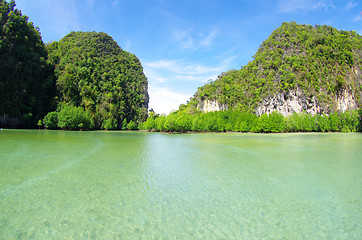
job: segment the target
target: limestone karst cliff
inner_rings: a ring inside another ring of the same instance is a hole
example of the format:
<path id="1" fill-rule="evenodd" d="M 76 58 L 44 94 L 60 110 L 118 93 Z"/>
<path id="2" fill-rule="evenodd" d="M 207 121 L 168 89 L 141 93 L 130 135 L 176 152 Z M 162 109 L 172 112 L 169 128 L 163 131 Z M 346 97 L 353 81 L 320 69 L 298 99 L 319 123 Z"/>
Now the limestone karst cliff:
<path id="1" fill-rule="evenodd" d="M 64 115 L 63 112 L 75 111 L 74 107 L 83 109 L 93 125 L 87 128 L 102 129 L 120 129 L 125 119 L 127 124 L 128 121 L 139 122 L 144 121 L 147 117 L 148 103 L 149 99 L 148 92 L 148 82 L 146 77 L 143 72 L 143 68 L 138 58 L 134 55 L 124 50 L 114 41 L 112 37 L 105 33 L 89 32 L 72 32 L 57 42 L 53 42 L 47 46 L 50 60 L 55 66 L 56 83 L 59 101 L 58 108 L 58 117 Z M 78 127 L 59 126 L 59 121 L 56 127 L 65 128 L 77 129 Z M 49 116 L 44 122 L 49 122 Z M 72 107 L 67 111 L 68 105 Z"/>
<path id="2" fill-rule="evenodd" d="M 302 25 L 292 22 L 283 24 L 271 34 L 269 38 L 264 41 L 251 61 L 239 70 L 231 70 L 222 74 L 215 80 L 199 88 L 187 107 L 199 109 L 204 112 L 228 109 L 233 109 L 251 112 L 259 115 L 276 111 L 286 116 L 296 112 L 303 112 L 317 114 L 359 109 L 362 97 L 362 37 L 354 31 L 341 31 L 329 26 L 320 26 Z"/>

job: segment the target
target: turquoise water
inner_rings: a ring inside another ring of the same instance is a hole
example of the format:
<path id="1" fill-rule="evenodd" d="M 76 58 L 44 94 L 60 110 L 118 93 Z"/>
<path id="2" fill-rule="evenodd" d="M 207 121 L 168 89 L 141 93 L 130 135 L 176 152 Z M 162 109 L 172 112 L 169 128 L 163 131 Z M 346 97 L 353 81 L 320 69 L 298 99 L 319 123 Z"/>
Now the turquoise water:
<path id="1" fill-rule="evenodd" d="M 0 132 L 0 239 L 361 239 L 362 207 L 361 197 L 362 189 L 361 175 L 362 171 L 362 134 L 247 134 L 232 133 L 218 134 L 195 134 L 171 135 L 160 133 L 128 132 L 78 132 L 23 130 L 5 130 Z"/>

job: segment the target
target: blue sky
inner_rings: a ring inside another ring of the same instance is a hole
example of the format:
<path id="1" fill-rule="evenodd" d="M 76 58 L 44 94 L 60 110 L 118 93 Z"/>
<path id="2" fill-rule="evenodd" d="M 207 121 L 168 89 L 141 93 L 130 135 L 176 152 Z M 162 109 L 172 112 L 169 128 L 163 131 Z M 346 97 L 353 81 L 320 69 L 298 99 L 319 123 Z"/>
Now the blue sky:
<path id="1" fill-rule="evenodd" d="M 361 36 L 362 32 L 362 2 L 355 0 L 348 1 L 336 0 L 278 0 L 274 1 L 264 0 L 119 0 L 16 0 L 17 6 L 40 30 L 44 42 L 57 41 L 71 31 L 94 31 L 108 33 L 125 50 L 135 54 L 140 59 L 149 82 L 150 106 L 158 113 L 168 113 L 187 101 L 196 92 L 197 88 L 211 79 L 215 79 L 220 74 L 231 69 L 238 69 L 250 61 L 260 45 L 270 34 L 284 22 L 296 21 L 301 24 L 322 25 L 326 24 L 341 30 L 356 30 Z"/>

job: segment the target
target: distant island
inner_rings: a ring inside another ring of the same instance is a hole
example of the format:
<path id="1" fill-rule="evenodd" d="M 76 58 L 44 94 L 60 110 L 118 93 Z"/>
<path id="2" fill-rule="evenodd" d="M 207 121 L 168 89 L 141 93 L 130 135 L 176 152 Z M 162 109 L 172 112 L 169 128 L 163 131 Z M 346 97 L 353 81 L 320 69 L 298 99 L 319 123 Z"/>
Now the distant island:
<path id="1" fill-rule="evenodd" d="M 35 128 L 39 126 L 54 129 L 78 130 L 83 129 L 120 129 L 126 125 L 133 128 L 137 127 L 138 123 L 146 120 L 147 116 L 149 98 L 148 93 L 148 83 L 139 60 L 135 55 L 123 50 L 111 37 L 104 33 L 86 32 L 71 32 L 59 41 L 47 44 L 43 43 L 38 29 L 28 22 L 28 17 L 23 15 L 15 6 L 13 0 L 9 3 L 1 1 L 2 30 L 0 38 L 1 43 L 0 58 L 0 126 L 4 128 Z"/>
<path id="2" fill-rule="evenodd" d="M 284 23 L 269 36 L 262 44 L 255 55 L 253 60 L 239 70 L 231 70 L 220 75 L 216 80 L 206 84 L 198 89 L 191 100 L 185 105 L 181 105 L 179 110 L 167 116 L 153 116 L 148 118 L 142 127 L 154 131 L 206 131 L 271 132 L 305 132 L 316 131 L 321 132 L 332 131 L 353 132 L 362 130 L 360 107 L 362 103 L 362 37 L 354 31 L 341 31 L 329 26 L 321 26 L 301 25 L 294 22 Z"/>
<path id="3" fill-rule="evenodd" d="M 177 132 L 222 132 L 227 131 L 250 132 L 283 132 L 336 131 L 349 132 L 362 131 L 361 117 L 362 91 L 362 37 L 354 31 L 341 31 L 329 26 L 300 25 L 294 22 L 284 23 L 272 33 L 268 39 L 264 41 L 251 61 L 239 70 L 231 70 L 222 74 L 215 80 L 200 87 L 188 103 L 180 105 L 178 110 L 167 115 L 160 115 L 152 111 L 148 112 L 148 82 L 139 59 L 135 55 L 123 50 L 110 36 L 104 33 L 88 32 L 71 32 L 59 41 L 47 44 L 43 43 L 38 29 L 28 22 L 28 18 L 15 8 L 15 2 L 1 1 L 2 28 L 0 38 L 0 128 L 31 128 L 44 127 L 50 129 L 81 130 L 103 129 L 108 130 L 138 130 Z"/>
<path id="4" fill-rule="evenodd" d="M 49 53 L 48 60 L 54 67 L 55 82 L 57 91 L 56 97 L 57 105 L 57 110 L 47 114 L 42 122 L 46 128 L 56 128 L 76 130 L 79 129 L 119 129 L 125 125 L 146 121 L 149 100 L 147 79 L 144 74 L 142 66 L 138 58 L 134 55 L 122 50 L 114 40 L 108 35 L 104 33 L 86 32 L 72 32 L 63 38 L 58 42 L 54 42 L 46 46 Z"/>

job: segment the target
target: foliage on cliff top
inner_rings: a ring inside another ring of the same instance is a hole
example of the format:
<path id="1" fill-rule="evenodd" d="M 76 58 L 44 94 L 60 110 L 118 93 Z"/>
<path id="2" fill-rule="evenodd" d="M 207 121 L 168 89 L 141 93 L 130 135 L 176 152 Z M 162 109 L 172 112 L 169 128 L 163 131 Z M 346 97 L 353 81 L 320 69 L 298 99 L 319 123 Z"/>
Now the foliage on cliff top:
<path id="1" fill-rule="evenodd" d="M 55 66 L 55 72 L 57 79 L 56 84 L 58 91 L 58 100 L 60 104 L 66 103 L 76 107 L 82 107 L 94 123 L 93 127 L 99 129 L 120 129 L 122 122 L 125 118 L 137 122 L 146 120 L 149 99 L 147 81 L 140 62 L 136 56 L 121 49 L 115 41 L 108 35 L 104 33 L 88 32 L 72 32 L 57 42 L 53 42 L 47 46 L 49 53 L 49 59 Z"/>
<path id="2" fill-rule="evenodd" d="M 28 22 L 28 17 L 24 15 L 17 9 L 15 9 L 15 1 L 8 2 L 1 0 L 0 3 L 0 123 L 1 127 L 30 127 L 35 126 L 37 121 L 49 111 L 51 107 L 49 103 L 54 94 L 52 66 L 47 63 L 47 52 L 44 44 L 42 41 L 38 28 L 34 27 L 33 23 Z"/>
<path id="3" fill-rule="evenodd" d="M 323 111 L 330 112 L 336 109 L 333 100 L 334 96 L 338 96 L 342 91 L 346 90 L 354 96 L 359 106 L 361 106 L 362 80 L 362 37 L 354 31 L 341 31 L 329 26 L 322 26 L 300 25 L 293 22 L 284 24 L 273 32 L 268 39 L 263 42 L 255 55 L 253 60 L 239 70 L 231 70 L 222 74 L 215 80 L 199 88 L 187 106 L 191 109 L 195 108 L 199 102 L 205 99 L 216 100 L 223 104 L 227 104 L 230 108 L 253 112 L 264 98 L 280 93 L 287 93 L 292 90 L 303 91 L 308 100 L 315 96 Z"/>

